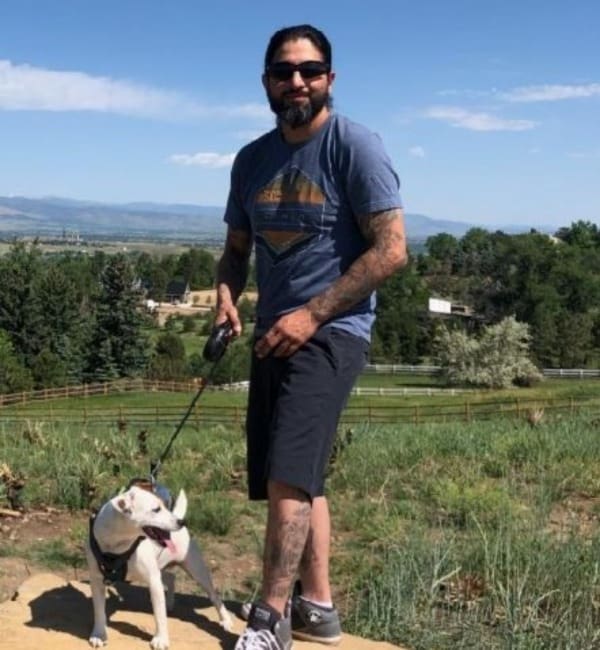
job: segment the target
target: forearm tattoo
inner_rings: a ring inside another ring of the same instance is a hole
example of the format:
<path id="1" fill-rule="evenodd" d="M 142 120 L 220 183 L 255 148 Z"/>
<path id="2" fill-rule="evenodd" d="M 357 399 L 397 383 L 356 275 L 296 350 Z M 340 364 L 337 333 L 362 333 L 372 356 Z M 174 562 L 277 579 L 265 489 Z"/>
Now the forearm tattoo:
<path id="1" fill-rule="evenodd" d="M 355 261 L 344 274 L 326 290 L 309 301 L 308 307 L 317 321 L 323 322 L 348 309 L 371 294 L 380 284 L 396 270 L 406 263 L 406 246 L 402 213 L 401 209 L 394 209 L 364 216 L 358 219 L 359 228 L 369 245 L 368 250 Z"/>
<path id="2" fill-rule="evenodd" d="M 224 284 L 229 288 L 233 302 L 235 303 L 245 287 L 247 279 L 249 267 L 249 261 L 252 244 L 250 234 L 244 231 L 236 230 L 228 230 L 224 251 L 222 256 L 217 266 L 217 287 Z"/>
<path id="3" fill-rule="evenodd" d="M 305 546 L 310 525 L 311 511 L 311 504 L 307 502 L 298 505 L 291 518 L 270 526 L 270 534 L 266 541 L 264 556 L 263 586 L 264 592 L 264 597 L 284 598 L 288 595 L 290 583 L 293 579 L 298 569 Z"/>

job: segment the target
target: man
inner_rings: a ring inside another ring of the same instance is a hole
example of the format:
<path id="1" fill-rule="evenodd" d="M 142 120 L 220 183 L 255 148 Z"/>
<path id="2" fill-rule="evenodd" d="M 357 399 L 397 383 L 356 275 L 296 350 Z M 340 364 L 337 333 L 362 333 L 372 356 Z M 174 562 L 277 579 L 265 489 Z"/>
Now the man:
<path id="1" fill-rule="evenodd" d="M 271 108 L 277 117 L 277 128 L 244 147 L 235 159 L 225 220 L 228 225 L 225 249 L 217 270 L 217 325 L 229 319 L 237 336 L 242 330 L 235 304 L 246 283 L 251 247 L 255 245 L 258 298 L 247 421 L 249 498 L 269 500 L 260 600 L 251 607 L 247 629 L 237 642 L 236 649 L 289 650 L 293 636 L 329 644 L 339 643 L 341 632 L 337 610 L 333 607 L 329 576 L 330 518 L 324 491 L 324 476 L 340 413 L 356 378 L 364 366 L 374 317 L 374 291 L 379 284 L 406 263 L 406 246 L 398 180 L 377 136 L 332 111 L 331 90 L 335 75 L 331 68 L 331 46 L 323 33 L 308 24 L 281 29 L 272 36 L 267 49 L 262 80 Z M 295 574 L 300 573 L 291 602 L 291 617 L 288 600 Z"/>

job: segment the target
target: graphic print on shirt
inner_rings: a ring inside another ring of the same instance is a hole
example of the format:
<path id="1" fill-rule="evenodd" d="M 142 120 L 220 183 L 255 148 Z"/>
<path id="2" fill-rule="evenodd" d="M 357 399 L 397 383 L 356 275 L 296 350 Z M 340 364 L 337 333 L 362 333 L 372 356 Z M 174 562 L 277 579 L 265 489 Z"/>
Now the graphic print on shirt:
<path id="1" fill-rule="evenodd" d="M 323 213 L 326 201 L 325 194 L 317 184 L 299 169 L 291 168 L 283 174 L 276 177 L 257 192 L 254 205 L 254 219 L 256 234 L 256 244 L 264 249 L 273 261 L 278 261 L 307 246 L 323 232 Z"/>

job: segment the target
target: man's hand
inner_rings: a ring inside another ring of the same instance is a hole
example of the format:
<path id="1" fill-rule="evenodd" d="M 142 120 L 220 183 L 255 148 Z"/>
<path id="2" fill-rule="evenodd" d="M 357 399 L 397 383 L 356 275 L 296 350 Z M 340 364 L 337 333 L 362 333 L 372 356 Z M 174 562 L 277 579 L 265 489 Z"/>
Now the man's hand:
<path id="1" fill-rule="evenodd" d="M 227 304 L 219 304 L 217 308 L 214 324 L 218 326 L 229 320 L 232 327 L 233 331 L 235 337 L 239 337 L 242 332 L 242 324 L 236 307 L 231 303 Z"/>
<path id="2" fill-rule="evenodd" d="M 264 358 L 272 352 L 275 357 L 288 357 L 295 353 L 300 347 L 314 335 L 320 324 L 307 307 L 302 307 L 294 311 L 281 316 L 262 338 L 257 341 L 254 349 L 259 358 Z"/>

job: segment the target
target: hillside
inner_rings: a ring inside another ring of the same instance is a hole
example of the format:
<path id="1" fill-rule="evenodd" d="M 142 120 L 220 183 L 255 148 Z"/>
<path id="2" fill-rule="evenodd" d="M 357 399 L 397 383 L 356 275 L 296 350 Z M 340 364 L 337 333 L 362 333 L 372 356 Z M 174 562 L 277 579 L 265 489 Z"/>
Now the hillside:
<path id="1" fill-rule="evenodd" d="M 61 235 L 67 231 L 77 231 L 82 235 L 140 236 L 144 235 L 172 237 L 207 235 L 224 235 L 224 225 L 222 219 L 224 207 L 181 204 L 162 204 L 142 202 L 123 204 L 112 204 L 50 197 L 46 198 L 0 197 L 0 236 L 22 235 L 41 236 Z M 458 221 L 438 220 L 419 214 L 407 213 L 406 219 L 409 238 L 414 241 L 422 241 L 433 235 L 444 232 L 461 238 L 468 230 L 477 225 Z"/>

